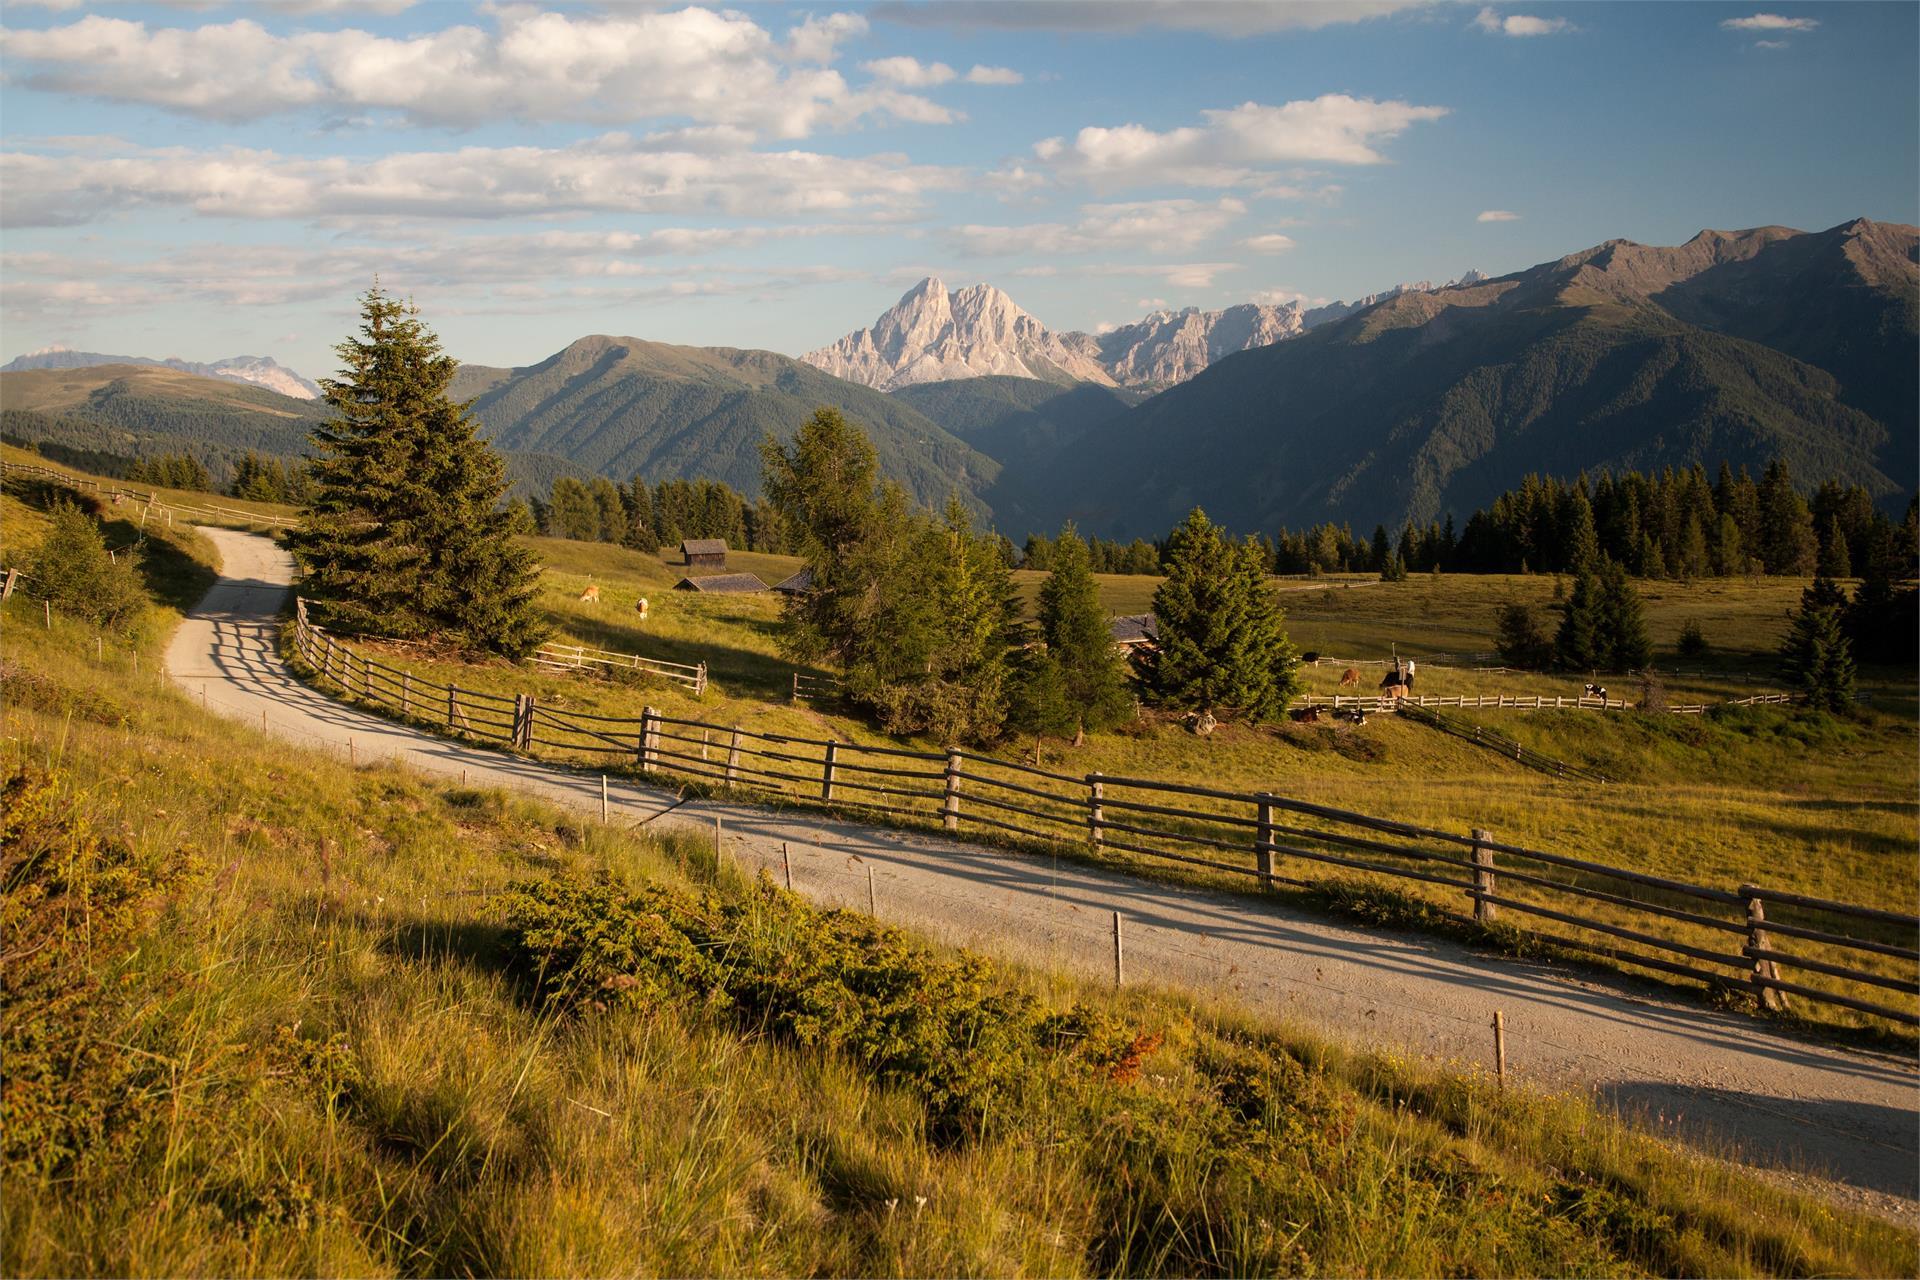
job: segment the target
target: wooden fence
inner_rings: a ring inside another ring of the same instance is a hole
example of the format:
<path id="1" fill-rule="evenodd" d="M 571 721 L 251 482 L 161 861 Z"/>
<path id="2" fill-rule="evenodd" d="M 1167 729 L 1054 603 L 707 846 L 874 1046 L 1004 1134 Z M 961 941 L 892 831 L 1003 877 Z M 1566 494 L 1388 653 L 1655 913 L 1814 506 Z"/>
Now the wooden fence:
<path id="1" fill-rule="evenodd" d="M 715 788 L 963 832 L 973 831 L 1054 848 L 1064 843 L 1208 868 L 1265 884 L 1307 887 L 1330 873 L 1406 882 L 1460 905 L 1456 913 L 1486 924 L 1502 917 L 1546 944 L 1713 987 L 1746 990 L 1771 1007 L 1793 995 L 1920 1027 L 1920 917 L 1741 884 L 1724 888 L 1699 885 L 1498 841 L 1488 831 L 1444 832 L 1281 796 L 1098 774 L 1075 775 L 956 750 L 938 752 L 806 738 L 643 711 L 637 720 L 545 706 L 530 695 L 500 695 L 423 682 L 361 654 L 309 621 L 302 601 L 296 612 L 295 647 L 320 679 L 353 696 L 452 733 L 535 755 L 637 770 L 642 776 L 684 778 Z"/>
<path id="2" fill-rule="evenodd" d="M 842 683 L 836 679 L 808 674 L 795 670 L 792 675 L 791 702 L 796 705 L 804 701 L 816 702 L 835 699 L 841 696 L 843 689 Z"/>
<path id="3" fill-rule="evenodd" d="M 535 666 L 551 671 L 576 671 L 593 668 L 605 671 L 637 671 L 683 686 L 697 696 L 705 692 L 708 682 L 707 663 L 684 664 L 568 644 L 548 643 L 537 649 L 530 659 Z"/>
<path id="4" fill-rule="evenodd" d="M 1545 755 L 1478 723 L 1446 715 L 1426 707 L 1408 706 L 1400 709 L 1399 714 L 1417 722 L 1482 746 L 1535 770 L 1563 779 L 1605 784 L 1609 781 L 1602 773 Z"/>
<path id="5" fill-rule="evenodd" d="M 156 492 L 140 491 L 116 484 L 102 485 L 95 480 L 32 464 L 0 462 L 0 474 L 29 476 L 57 483 L 80 492 L 91 493 L 111 504 L 128 499 L 140 506 L 140 524 L 143 529 L 149 518 L 164 517 L 170 525 L 174 515 L 211 521 L 262 525 L 275 528 L 293 528 L 299 523 L 295 519 L 246 511 L 209 503 L 195 505 L 159 502 Z"/>

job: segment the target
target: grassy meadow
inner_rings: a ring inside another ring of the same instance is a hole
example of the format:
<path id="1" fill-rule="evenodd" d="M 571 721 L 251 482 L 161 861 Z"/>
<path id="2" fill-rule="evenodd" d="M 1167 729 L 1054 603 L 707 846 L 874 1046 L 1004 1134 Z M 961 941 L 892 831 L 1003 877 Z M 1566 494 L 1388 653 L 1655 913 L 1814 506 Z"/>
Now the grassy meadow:
<path id="1" fill-rule="evenodd" d="M 1665 1148 L 1576 1099 L 1497 1090 L 1488 1080 L 1335 1049 L 1292 1031 L 1146 990 L 1114 992 L 941 949 L 846 912 L 823 912 L 717 866 L 707 846 L 610 829 L 504 793 L 462 788 L 385 765 L 355 769 L 206 713 L 154 675 L 180 601 L 213 571 L 204 539 L 150 541 L 152 615 L 125 637 L 107 638 L 18 596 L 1 610 L 7 912 L 5 1165 L 0 1168 L 0 1242 L 9 1275 L 1050 1274 L 1911 1275 L 1919 1262 L 1911 1232 L 1795 1195 L 1726 1164 Z M 10 556 L 38 527 L 32 496 L 5 496 L 0 517 Z M 703 601 L 671 624 L 698 627 Z"/>

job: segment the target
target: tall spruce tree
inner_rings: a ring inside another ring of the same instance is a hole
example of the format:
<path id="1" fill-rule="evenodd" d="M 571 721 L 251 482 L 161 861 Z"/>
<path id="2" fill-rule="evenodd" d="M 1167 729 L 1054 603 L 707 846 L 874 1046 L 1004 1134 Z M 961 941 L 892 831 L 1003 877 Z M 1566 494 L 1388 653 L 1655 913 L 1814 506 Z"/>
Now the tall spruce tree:
<path id="1" fill-rule="evenodd" d="M 537 646 L 547 631 L 534 605 L 538 576 L 530 554 L 512 540 L 512 516 L 499 505 L 507 486 L 500 458 L 477 435 L 465 409 L 446 395 L 457 367 L 412 305 L 389 296 L 376 285 L 363 295 L 360 332 L 335 347 L 343 366 L 340 378 L 322 380 L 323 393 L 335 415 L 312 434 L 314 493 L 292 538 L 294 554 L 304 573 L 303 591 L 324 605 L 335 626 L 403 637 L 444 635 L 517 659 Z"/>
<path id="2" fill-rule="evenodd" d="M 1836 585 L 1821 577 L 1803 591 L 1801 606 L 1792 616 L 1790 629 L 1781 649 L 1781 668 L 1783 676 L 1808 698 L 1809 705 L 1823 710 L 1840 711 L 1853 700 L 1855 680 L 1855 664 L 1849 640 L 1844 633 L 1842 607 L 1835 600 L 1845 600 Z"/>
<path id="3" fill-rule="evenodd" d="M 1604 649 L 1603 666 L 1616 671 L 1633 671 L 1645 668 L 1652 659 L 1652 647 L 1645 623 L 1643 605 L 1624 568 L 1616 562 L 1609 562 L 1603 566 L 1600 576 L 1599 617 Z"/>
<path id="4" fill-rule="evenodd" d="M 1016 705 L 1024 726 L 1038 733 L 1072 735 L 1075 746 L 1081 745 L 1088 730 L 1099 731 L 1125 720 L 1132 711 L 1133 698 L 1090 567 L 1089 549 L 1070 524 L 1052 545 L 1052 571 L 1038 593 L 1038 624 L 1044 647 L 1030 650 L 1020 683 Z"/>
<path id="5" fill-rule="evenodd" d="M 1606 653 L 1601 614 L 1601 587 L 1597 574 L 1589 569 L 1577 573 L 1568 599 L 1563 607 L 1563 616 L 1554 641 L 1554 653 L 1561 666 L 1572 670 L 1596 670 L 1604 663 Z"/>
<path id="6" fill-rule="evenodd" d="M 1284 615 L 1268 580 L 1258 547 L 1233 543 L 1196 507 L 1170 537 L 1165 558 L 1168 577 L 1153 596 L 1158 645 L 1141 656 L 1139 667 L 1147 688 L 1164 704 L 1204 712 L 1227 711 L 1255 721 L 1276 718 L 1298 691 L 1297 656 L 1283 629 Z"/>

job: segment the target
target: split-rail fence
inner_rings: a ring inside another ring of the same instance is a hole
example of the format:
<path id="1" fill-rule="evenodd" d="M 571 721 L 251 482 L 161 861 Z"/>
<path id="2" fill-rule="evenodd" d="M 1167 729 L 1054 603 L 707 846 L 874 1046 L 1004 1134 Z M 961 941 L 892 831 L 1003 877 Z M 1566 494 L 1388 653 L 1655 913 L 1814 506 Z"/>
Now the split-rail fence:
<path id="1" fill-rule="evenodd" d="M 1769 1008 L 1796 997 L 1920 1027 L 1920 917 L 1744 883 L 1721 887 L 1696 884 L 1497 840 L 1489 831 L 1449 832 L 1343 810 L 1267 792 L 1246 792 L 1148 779 L 1062 772 L 958 750 L 932 751 L 815 739 L 667 715 L 648 707 L 639 718 L 604 716 L 540 703 L 530 694 L 507 695 L 430 683 L 361 652 L 310 620 L 297 602 L 294 647 L 319 681 L 364 702 L 452 734 L 538 755 L 798 804 L 880 815 L 886 821 L 987 835 L 1037 847 L 1111 850 L 1246 877 L 1262 885 L 1310 888 L 1330 875 L 1386 877 L 1460 905 L 1452 913 L 1547 945 L 1715 988 L 1745 990 Z"/>

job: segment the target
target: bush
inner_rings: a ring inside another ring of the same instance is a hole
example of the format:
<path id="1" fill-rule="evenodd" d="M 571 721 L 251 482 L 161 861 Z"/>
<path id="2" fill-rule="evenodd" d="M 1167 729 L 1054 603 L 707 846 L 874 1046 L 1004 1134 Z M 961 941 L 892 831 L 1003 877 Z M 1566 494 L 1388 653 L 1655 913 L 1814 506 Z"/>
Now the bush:
<path id="1" fill-rule="evenodd" d="M 1676 648 L 1681 656 L 1691 658 L 1702 657 L 1708 653 L 1710 647 L 1703 633 L 1701 625 L 1697 619 L 1689 619 L 1684 625 Z"/>
<path id="2" fill-rule="evenodd" d="M 1533 670 L 1543 669 L 1551 664 L 1554 654 L 1553 641 L 1546 635 L 1533 611 L 1526 604 L 1514 603 L 1503 607 L 1499 613 L 1496 642 L 1497 651 L 1506 665 Z"/>
<path id="3" fill-rule="evenodd" d="M 111 554 L 97 522 L 72 503 L 62 501 L 51 510 L 52 525 L 30 560 L 26 572 L 31 587 L 45 597 L 55 611 L 111 628 L 122 628 L 141 615 L 146 598 L 138 572 L 138 549 L 132 546 Z"/>
<path id="4" fill-rule="evenodd" d="M 101 839 L 75 811 L 49 775 L 21 770 L 0 783 L 0 929 L 8 959 L 0 974 L 0 1057 L 5 1063 L 4 1093 L 0 1093 L 0 1120 L 7 1174 L 31 1178 L 60 1175 L 81 1159 L 105 1159 L 142 1119 L 160 1113 L 162 1104 L 151 1102 L 143 1113 L 141 1078 L 151 1061 L 122 1050 L 113 1024 L 119 991 L 108 978 L 133 952 L 143 929 L 162 904 L 164 889 L 181 871 L 179 864 L 143 865 L 123 843 Z"/>

